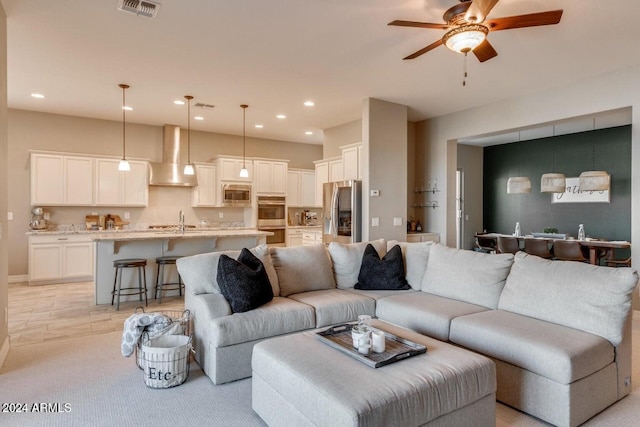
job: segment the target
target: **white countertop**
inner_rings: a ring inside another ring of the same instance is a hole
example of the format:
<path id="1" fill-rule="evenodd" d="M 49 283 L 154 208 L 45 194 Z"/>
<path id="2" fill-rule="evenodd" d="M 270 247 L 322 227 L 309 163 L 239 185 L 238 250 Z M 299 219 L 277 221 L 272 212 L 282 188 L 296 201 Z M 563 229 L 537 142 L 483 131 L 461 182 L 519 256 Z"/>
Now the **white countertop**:
<path id="1" fill-rule="evenodd" d="M 241 237 L 270 236 L 274 234 L 266 231 L 260 231 L 256 229 L 240 228 L 221 229 L 189 229 L 182 233 L 178 233 L 172 230 L 124 230 L 102 231 L 89 230 L 69 231 L 33 231 L 27 232 L 27 235 L 90 235 L 93 241 L 123 241 L 144 240 L 167 239 L 192 239 L 218 237 Z"/>
<path id="2" fill-rule="evenodd" d="M 322 226 L 320 225 L 311 226 L 307 225 L 301 225 L 299 226 L 286 226 L 290 229 L 306 229 L 321 230 Z"/>

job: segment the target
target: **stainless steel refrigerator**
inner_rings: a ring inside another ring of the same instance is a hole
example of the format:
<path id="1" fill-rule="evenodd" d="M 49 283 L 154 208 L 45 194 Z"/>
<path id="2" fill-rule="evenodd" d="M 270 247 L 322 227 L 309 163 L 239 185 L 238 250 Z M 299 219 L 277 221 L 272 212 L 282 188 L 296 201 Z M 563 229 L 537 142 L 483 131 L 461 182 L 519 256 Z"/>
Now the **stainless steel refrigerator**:
<path id="1" fill-rule="evenodd" d="M 353 180 L 347 180 L 345 181 L 331 182 L 323 184 L 323 243 L 327 244 L 331 242 L 348 243 L 360 242 L 362 238 L 362 193 L 362 186 L 361 181 Z"/>

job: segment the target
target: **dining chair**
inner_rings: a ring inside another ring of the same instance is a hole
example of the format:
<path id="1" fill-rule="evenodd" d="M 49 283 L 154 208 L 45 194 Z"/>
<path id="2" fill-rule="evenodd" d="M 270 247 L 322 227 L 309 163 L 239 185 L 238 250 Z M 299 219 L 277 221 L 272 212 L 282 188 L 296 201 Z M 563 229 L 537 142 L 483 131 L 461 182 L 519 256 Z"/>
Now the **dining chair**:
<path id="1" fill-rule="evenodd" d="M 547 240 L 534 238 L 525 238 L 524 243 L 524 251 L 529 254 L 548 259 L 554 257 L 549 248 L 549 244 Z"/>
<path id="2" fill-rule="evenodd" d="M 497 243 L 497 253 L 510 253 L 514 254 L 521 250 L 520 249 L 518 240 L 516 237 L 504 236 L 498 236 Z"/>
<path id="3" fill-rule="evenodd" d="M 589 262 L 589 260 L 584 254 L 581 246 L 578 241 L 564 240 L 555 240 L 553 243 L 553 250 L 554 258 L 560 260 L 572 261 Z"/>
<path id="4" fill-rule="evenodd" d="M 496 241 L 495 237 L 484 237 L 481 235 L 476 235 L 475 238 L 476 247 L 479 251 L 487 253 L 495 253 L 496 249 Z"/>
<path id="5" fill-rule="evenodd" d="M 631 267 L 631 257 L 630 257 L 626 259 L 606 259 L 606 265 L 610 267 Z"/>

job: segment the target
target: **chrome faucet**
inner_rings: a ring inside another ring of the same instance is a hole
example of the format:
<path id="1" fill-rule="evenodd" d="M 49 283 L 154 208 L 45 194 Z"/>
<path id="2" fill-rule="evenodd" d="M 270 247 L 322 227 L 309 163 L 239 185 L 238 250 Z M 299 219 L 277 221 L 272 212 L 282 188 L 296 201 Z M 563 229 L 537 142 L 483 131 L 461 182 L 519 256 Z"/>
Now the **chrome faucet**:
<path id="1" fill-rule="evenodd" d="M 183 234 L 184 234 L 185 230 L 185 223 L 184 214 L 183 210 L 180 210 L 179 214 L 179 218 L 178 231 Z"/>

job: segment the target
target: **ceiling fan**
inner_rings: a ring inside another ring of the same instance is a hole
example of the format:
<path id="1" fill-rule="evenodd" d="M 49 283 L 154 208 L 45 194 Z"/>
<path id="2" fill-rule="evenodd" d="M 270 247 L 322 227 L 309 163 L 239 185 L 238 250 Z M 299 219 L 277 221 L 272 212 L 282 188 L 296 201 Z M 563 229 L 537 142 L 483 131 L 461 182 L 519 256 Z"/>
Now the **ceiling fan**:
<path id="1" fill-rule="evenodd" d="M 443 15 L 444 23 L 439 24 L 397 20 L 392 21 L 387 25 L 423 28 L 448 30 L 441 39 L 411 54 L 403 59 L 407 60 L 416 58 L 443 44 L 451 50 L 465 55 L 469 52 L 473 52 L 480 62 L 484 62 L 496 56 L 497 52 L 486 38 L 489 32 L 519 28 L 558 24 L 564 10 L 557 10 L 492 19 L 486 19 L 489 13 L 499 0 L 460 0 L 460 4 L 451 7 Z"/>

